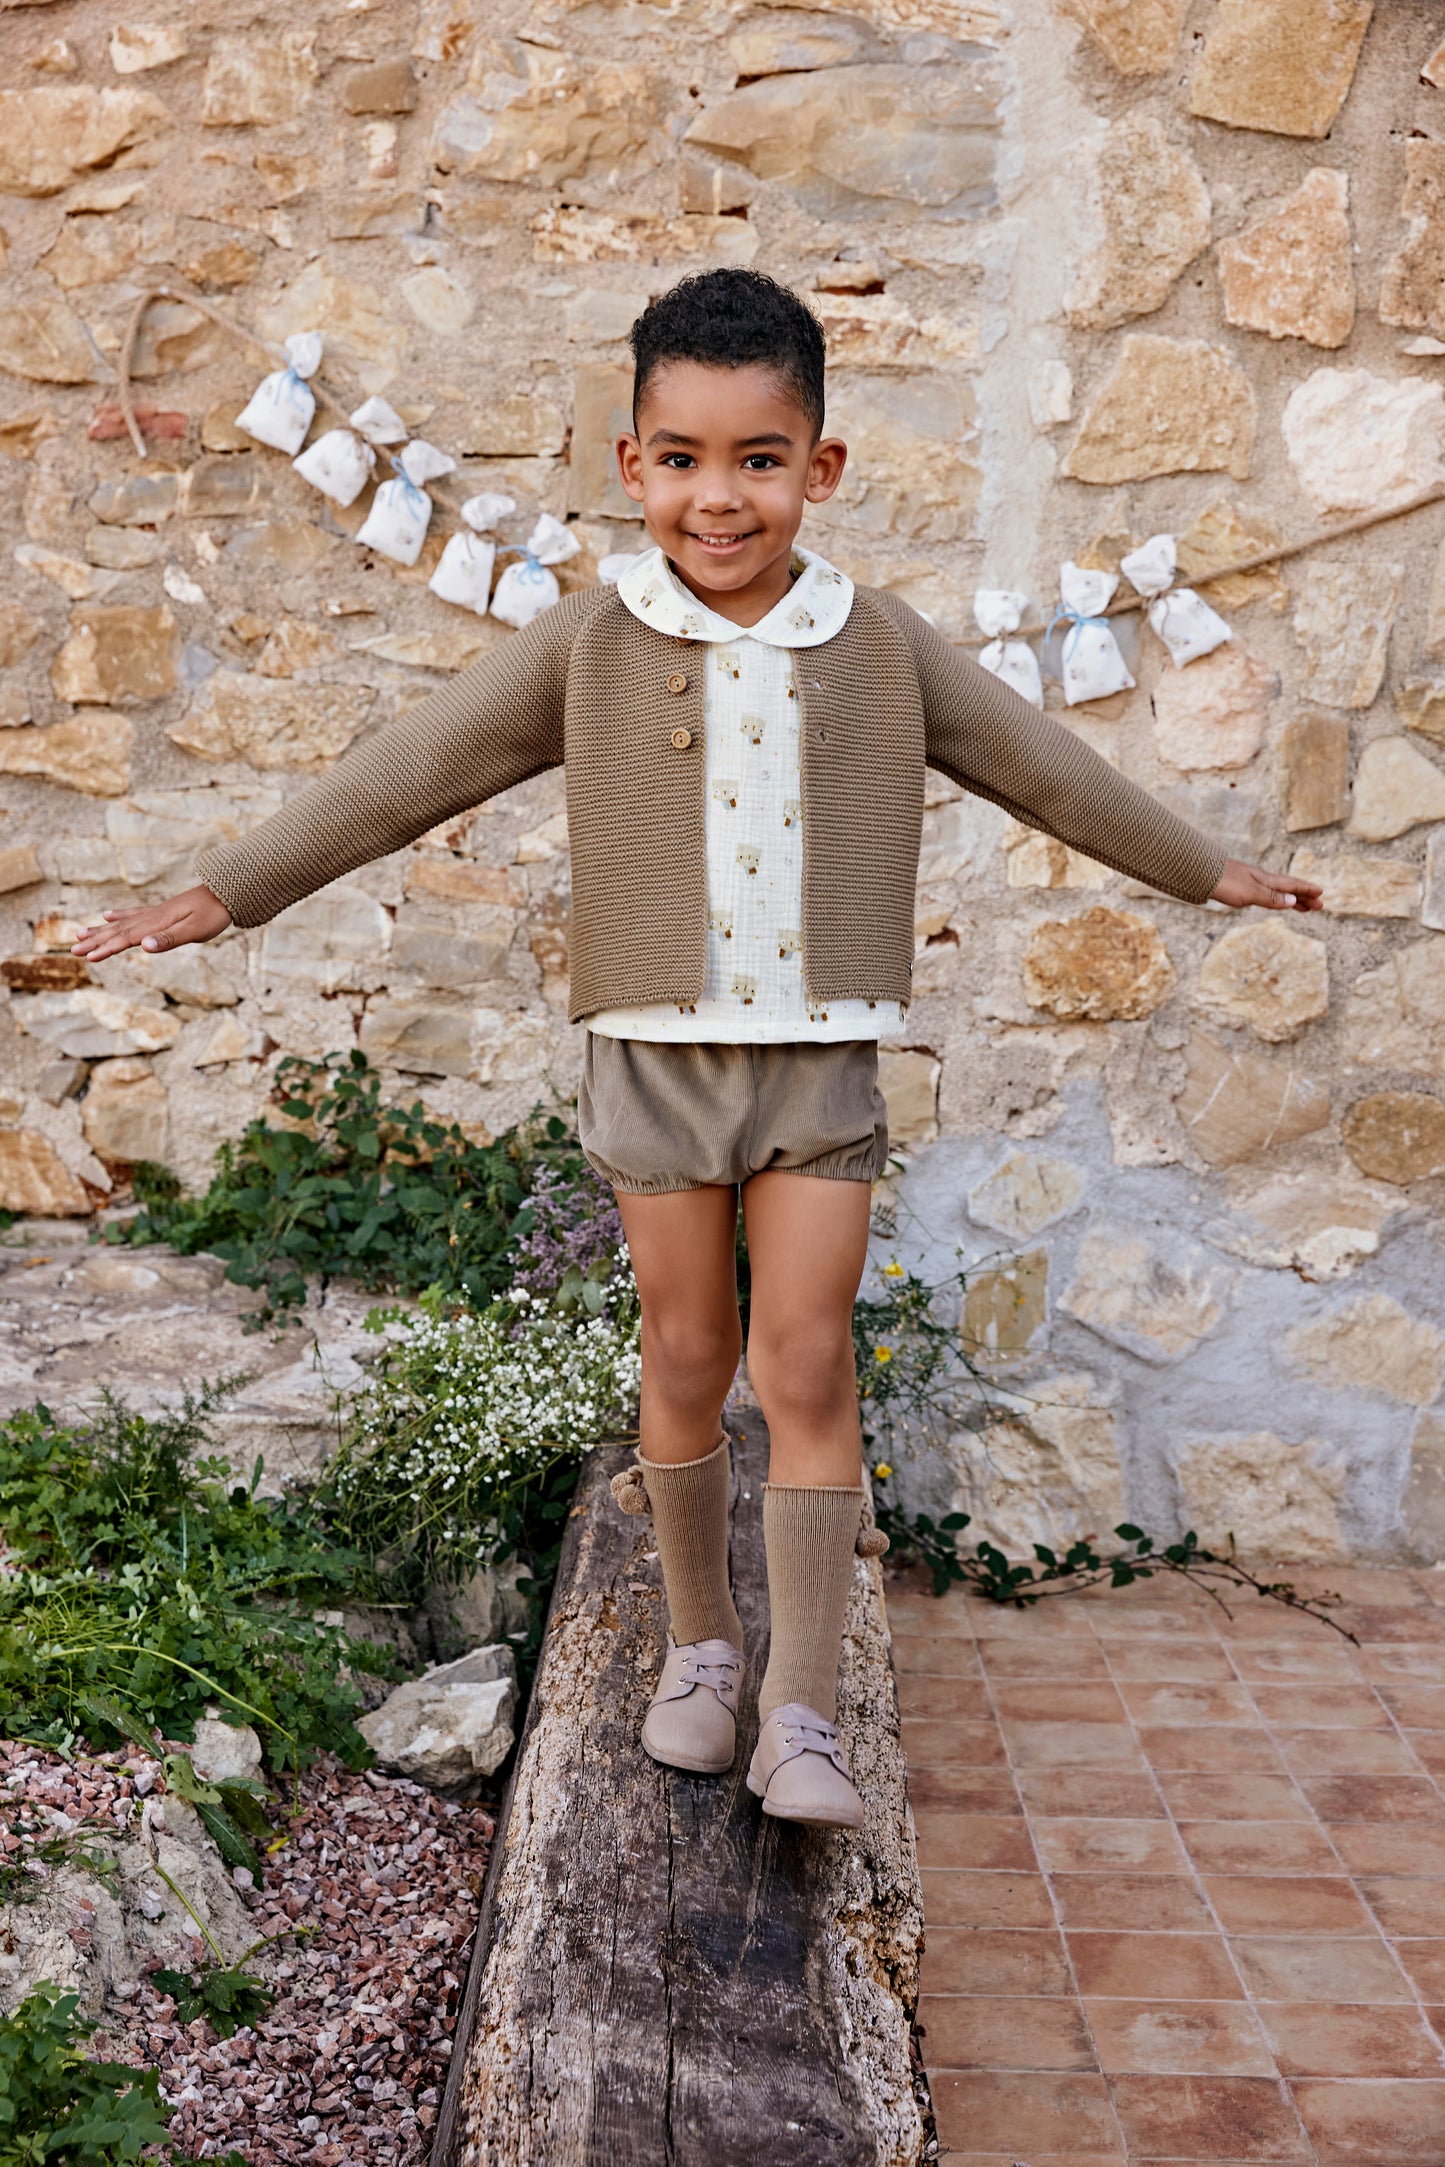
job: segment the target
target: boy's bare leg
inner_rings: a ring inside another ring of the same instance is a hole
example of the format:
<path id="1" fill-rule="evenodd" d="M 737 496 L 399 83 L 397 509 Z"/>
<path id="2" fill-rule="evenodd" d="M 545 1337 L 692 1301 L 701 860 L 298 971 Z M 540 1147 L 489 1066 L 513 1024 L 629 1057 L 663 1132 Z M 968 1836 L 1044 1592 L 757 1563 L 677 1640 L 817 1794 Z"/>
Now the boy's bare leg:
<path id="1" fill-rule="evenodd" d="M 736 1373 L 742 1343 L 735 1274 L 737 1193 L 732 1187 L 713 1186 L 660 1195 L 616 1194 L 642 1306 L 641 1449 L 643 1458 L 656 1463 L 683 1463 L 709 1454 L 719 1442 L 721 1410 Z"/>
<path id="2" fill-rule="evenodd" d="M 866 1260 L 871 1200 L 870 1184 L 779 1171 L 755 1175 L 742 1190 L 751 1277 L 748 1376 L 767 1420 L 772 1442 L 770 1481 L 780 1485 L 858 1487 L 861 1483 L 861 1448 L 852 1341 L 852 1313 Z"/>

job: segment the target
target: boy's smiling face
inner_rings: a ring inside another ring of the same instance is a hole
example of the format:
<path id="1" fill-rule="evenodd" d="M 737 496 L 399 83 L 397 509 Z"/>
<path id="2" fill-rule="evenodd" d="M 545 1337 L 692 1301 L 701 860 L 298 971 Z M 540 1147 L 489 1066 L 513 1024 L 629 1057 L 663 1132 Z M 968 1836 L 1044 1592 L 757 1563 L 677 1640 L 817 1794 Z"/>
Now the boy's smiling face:
<path id="1" fill-rule="evenodd" d="M 637 432 L 618 437 L 616 448 L 623 487 L 643 508 L 645 524 L 686 585 L 707 605 L 740 625 L 757 624 L 790 587 L 789 558 L 806 503 L 826 501 L 840 484 L 847 448 L 839 438 L 814 439 L 812 425 L 777 372 L 764 365 L 716 365 L 680 360 L 664 363 L 647 380 L 637 415 Z"/>

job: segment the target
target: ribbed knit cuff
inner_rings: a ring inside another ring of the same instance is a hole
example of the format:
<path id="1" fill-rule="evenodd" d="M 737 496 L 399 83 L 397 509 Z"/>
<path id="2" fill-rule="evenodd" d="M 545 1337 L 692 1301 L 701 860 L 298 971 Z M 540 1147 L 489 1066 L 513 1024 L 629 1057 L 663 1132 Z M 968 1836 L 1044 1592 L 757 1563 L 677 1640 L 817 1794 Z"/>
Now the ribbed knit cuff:
<path id="1" fill-rule="evenodd" d="M 671 1464 L 646 1460 L 639 1450 L 664 1579 L 673 1639 L 681 1645 L 717 1637 L 742 1649 L 742 1628 L 730 1591 L 728 1564 L 728 1513 L 731 1474 L 729 1442 L 725 1435 L 711 1453 L 690 1462 Z"/>
<path id="2" fill-rule="evenodd" d="M 768 1485 L 764 1485 L 763 1514 L 771 1616 L 770 1657 L 758 1700 L 763 1719 L 775 1708 L 796 1700 L 831 1721 L 835 1720 L 837 1676 L 843 1625 L 864 1501 L 862 1487 Z"/>

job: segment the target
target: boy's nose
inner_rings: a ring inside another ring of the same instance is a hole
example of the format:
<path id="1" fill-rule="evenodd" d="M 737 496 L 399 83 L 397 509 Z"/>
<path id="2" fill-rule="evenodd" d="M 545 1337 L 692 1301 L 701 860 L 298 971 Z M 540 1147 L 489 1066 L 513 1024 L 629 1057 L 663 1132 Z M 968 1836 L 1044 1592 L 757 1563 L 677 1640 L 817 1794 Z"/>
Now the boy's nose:
<path id="1" fill-rule="evenodd" d="M 742 497 L 734 479 L 730 474 L 701 472 L 695 490 L 695 504 L 699 511 L 715 512 L 736 509 L 741 505 Z"/>

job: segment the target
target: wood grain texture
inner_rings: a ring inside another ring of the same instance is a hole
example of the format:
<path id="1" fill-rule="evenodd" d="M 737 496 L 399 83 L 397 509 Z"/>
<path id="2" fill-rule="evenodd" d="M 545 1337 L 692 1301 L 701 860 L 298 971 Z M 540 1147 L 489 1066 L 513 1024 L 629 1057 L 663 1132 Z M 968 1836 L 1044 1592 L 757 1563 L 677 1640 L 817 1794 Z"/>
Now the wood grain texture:
<path id="1" fill-rule="evenodd" d="M 772 2167 L 913 2167 L 923 2138 L 909 2071 L 909 2027 L 917 1996 L 923 1917 L 879 1566 L 858 1560 L 845 1628 L 838 1722 L 869 1817 L 864 1832 L 807 1831 L 765 1818 L 743 1782 L 757 1729 L 756 1692 L 766 1652 L 766 1582 L 761 1517 L 767 1432 L 755 1413 L 734 1428 L 733 1579 L 749 1652 L 734 1770 L 719 1779 L 696 1779 L 654 1765 L 637 1739 L 662 1656 L 666 1615 L 650 1520 L 621 1516 L 607 1486 L 628 1451 L 598 1452 L 584 1468 L 556 1583 L 543 1657 L 498 1837 L 433 2162 L 439 2167 L 712 2167 L 764 2160 Z"/>

